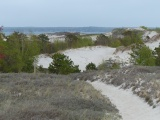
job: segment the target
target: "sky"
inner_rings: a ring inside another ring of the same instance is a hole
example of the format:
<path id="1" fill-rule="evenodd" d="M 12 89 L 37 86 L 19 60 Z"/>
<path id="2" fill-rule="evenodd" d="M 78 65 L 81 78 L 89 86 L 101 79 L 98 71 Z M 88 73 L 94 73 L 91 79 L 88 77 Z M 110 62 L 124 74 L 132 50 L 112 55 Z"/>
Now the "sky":
<path id="1" fill-rule="evenodd" d="M 105 27 L 137 27 L 141 26 L 154 27 L 160 27 L 160 17 L 159 13 L 160 9 L 160 0 L 0 0 L 0 26 L 2 25 L 5 27 L 86 27 L 90 26 Z"/>

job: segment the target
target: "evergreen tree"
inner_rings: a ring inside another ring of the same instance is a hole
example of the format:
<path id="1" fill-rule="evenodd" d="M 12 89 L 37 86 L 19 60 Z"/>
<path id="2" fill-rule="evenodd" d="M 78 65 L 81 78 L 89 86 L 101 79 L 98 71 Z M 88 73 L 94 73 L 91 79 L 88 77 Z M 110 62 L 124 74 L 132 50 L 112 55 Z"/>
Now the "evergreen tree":
<path id="1" fill-rule="evenodd" d="M 64 54 L 57 53 L 52 56 L 53 62 L 49 65 L 49 69 L 48 67 L 50 73 L 62 74 L 66 74 L 80 72 L 80 71 L 77 65 L 74 65 L 72 60 L 70 59 L 69 58 L 69 57 L 64 55 Z"/>
<path id="2" fill-rule="evenodd" d="M 86 64 L 86 70 L 96 70 L 97 69 L 95 64 L 91 62 L 91 64 L 90 62 L 87 66 Z"/>
<path id="3" fill-rule="evenodd" d="M 47 45 L 49 41 L 49 39 L 47 35 L 43 34 L 39 34 L 38 37 L 38 38 L 41 42 L 41 52 L 43 53 L 47 53 Z"/>

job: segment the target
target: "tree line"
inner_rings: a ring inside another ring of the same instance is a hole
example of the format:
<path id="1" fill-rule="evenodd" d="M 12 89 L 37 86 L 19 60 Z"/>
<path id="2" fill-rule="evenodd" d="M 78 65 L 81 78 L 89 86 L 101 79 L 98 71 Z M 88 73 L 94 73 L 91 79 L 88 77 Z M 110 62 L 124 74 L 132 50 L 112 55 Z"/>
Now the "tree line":
<path id="1" fill-rule="evenodd" d="M 72 34 L 66 34 L 65 41 L 58 41 L 58 40 L 53 43 L 49 42 L 49 40 L 48 36 L 44 34 L 36 35 L 27 35 L 19 32 L 15 32 L 10 35 L 6 36 L 2 33 L 2 29 L 1 28 L 0 35 L 0 72 L 6 72 L 4 73 L 13 72 L 17 72 L 15 73 L 22 72 L 29 72 L 29 73 L 33 72 L 34 68 L 34 67 L 33 63 L 36 62 L 36 59 L 39 54 L 43 54 L 47 53 L 48 54 L 52 53 L 56 53 L 57 51 L 64 50 L 72 48 L 76 48 L 80 47 L 89 46 L 93 45 L 91 38 L 85 37 L 82 38 L 82 37 Z"/>
<path id="2" fill-rule="evenodd" d="M 1 32 L 0 39 L 0 57 L 1 55 L 0 62 L 0 71 L 3 72 L 33 72 L 33 63 L 35 59 L 35 56 L 39 54 L 41 48 L 39 42 L 40 42 L 34 35 L 30 37 L 28 37 L 24 34 L 22 33 L 14 32 L 14 33 L 6 37 Z M 4 42 L 4 37 L 7 40 L 5 41 Z"/>

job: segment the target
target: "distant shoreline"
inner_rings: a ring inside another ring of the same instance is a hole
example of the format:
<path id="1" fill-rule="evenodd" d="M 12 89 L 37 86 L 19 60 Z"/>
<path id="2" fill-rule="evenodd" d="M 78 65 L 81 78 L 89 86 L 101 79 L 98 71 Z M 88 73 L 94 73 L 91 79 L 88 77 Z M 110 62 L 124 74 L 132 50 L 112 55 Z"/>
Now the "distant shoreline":
<path id="1" fill-rule="evenodd" d="M 43 34 L 41 33 L 50 34 L 56 33 L 71 32 L 75 33 L 90 34 L 97 34 L 110 32 L 115 28 L 113 27 L 4 27 L 3 33 L 5 33 L 5 35 L 9 35 L 16 31 L 16 32 L 20 32 L 26 34 Z"/>

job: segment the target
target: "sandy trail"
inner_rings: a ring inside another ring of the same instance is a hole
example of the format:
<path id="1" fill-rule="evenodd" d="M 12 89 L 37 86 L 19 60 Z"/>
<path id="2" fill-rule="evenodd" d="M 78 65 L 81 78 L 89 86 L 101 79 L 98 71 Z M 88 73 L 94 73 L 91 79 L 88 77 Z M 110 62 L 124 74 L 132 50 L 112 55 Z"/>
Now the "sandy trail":
<path id="1" fill-rule="evenodd" d="M 99 81 L 96 81 L 91 83 L 96 89 L 101 91 L 103 95 L 107 96 L 111 101 L 117 108 L 122 116 L 123 120 L 160 120 L 160 108 L 156 108 L 154 109 L 147 104 L 144 100 L 133 94 L 130 90 L 126 90 L 120 89 L 117 87 L 113 87 L 115 86 L 105 84 Z"/>

